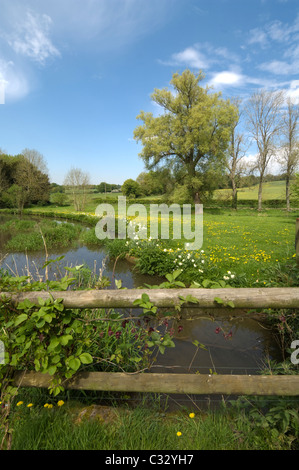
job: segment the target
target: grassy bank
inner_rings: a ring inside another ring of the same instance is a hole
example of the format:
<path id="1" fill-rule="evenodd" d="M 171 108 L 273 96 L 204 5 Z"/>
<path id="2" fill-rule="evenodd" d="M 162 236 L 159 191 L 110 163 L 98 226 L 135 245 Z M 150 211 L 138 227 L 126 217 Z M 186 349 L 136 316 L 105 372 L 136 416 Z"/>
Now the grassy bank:
<path id="1" fill-rule="evenodd" d="M 283 420 L 283 414 L 279 415 L 279 402 L 267 401 L 271 408 L 275 406 L 276 419 L 274 415 L 274 410 L 270 413 L 265 412 L 258 401 L 250 400 L 235 402 L 234 406 L 224 402 L 218 410 L 203 412 L 198 409 L 177 411 L 168 413 L 159 405 L 159 396 L 152 396 L 148 400 L 134 407 L 121 406 L 104 406 L 88 403 L 84 405 L 77 401 L 65 401 L 61 399 L 46 401 L 46 397 L 39 391 L 29 394 L 25 390 L 14 409 L 12 417 L 13 433 L 12 450 L 162 450 L 166 451 L 193 450 L 286 450 L 298 448 L 296 442 L 298 431 L 290 413 L 289 417 L 284 406 L 284 416 L 287 420 L 287 426 Z"/>
<path id="2" fill-rule="evenodd" d="M 62 248 L 72 246 L 78 239 L 82 230 L 81 226 L 70 223 L 61 223 L 51 220 L 42 220 L 41 221 L 16 219 L 14 218 L 1 225 L 1 232 L 9 234 L 11 238 L 6 243 L 4 247 L 8 252 L 28 252 L 37 251 L 45 249 Z"/>

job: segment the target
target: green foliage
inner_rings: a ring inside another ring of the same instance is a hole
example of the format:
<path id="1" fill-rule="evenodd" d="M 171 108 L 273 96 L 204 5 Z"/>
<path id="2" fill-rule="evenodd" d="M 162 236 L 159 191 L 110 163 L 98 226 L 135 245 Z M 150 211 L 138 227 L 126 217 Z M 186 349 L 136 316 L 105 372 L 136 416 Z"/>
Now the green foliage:
<path id="1" fill-rule="evenodd" d="M 68 205 L 68 198 L 65 193 L 61 192 L 55 192 L 51 194 L 51 199 L 50 197 L 51 203 L 58 205 L 56 206 L 63 206 Z"/>
<path id="2" fill-rule="evenodd" d="M 290 401 L 289 397 L 275 397 L 275 405 L 270 397 L 242 397 L 231 404 L 235 410 L 238 410 L 239 416 L 237 421 L 244 421 L 245 417 L 244 412 L 246 412 L 246 418 L 251 425 L 251 428 L 258 429 L 269 432 L 272 437 L 273 442 L 276 441 L 284 442 L 288 444 L 289 448 L 297 449 L 298 448 L 299 426 L 298 404 L 294 401 Z"/>
<path id="3" fill-rule="evenodd" d="M 61 299 L 54 299 L 51 295 L 46 301 L 39 297 L 37 305 L 27 299 L 15 306 L 10 300 L 2 295 L 0 303 L 0 341 L 4 343 L 5 355 L 5 363 L 0 368 L 1 401 L 10 402 L 18 392 L 12 383 L 14 370 L 33 370 L 52 376 L 49 391 L 55 396 L 64 390 L 63 381 L 70 378 L 80 369 L 90 367 L 94 370 L 112 370 L 133 371 L 149 366 L 149 358 L 155 349 L 163 353 L 166 347 L 174 347 L 170 333 L 165 334 L 163 338 L 158 330 L 151 327 L 147 321 L 142 321 L 141 315 L 136 319 L 127 317 L 113 310 L 98 309 L 94 310 L 84 309 L 66 309 Z M 47 290 L 53 291 L 69 289 L 79 278 L 66 276 L 59 281 L 29 282 L 28 276 L 13 277 L 4 272 L 0 280 L 0 288 L 2 292 L 36 291 Z M 147 317 L 150 313 L 156 317 L 157 310 L 147 299 L 143 298 L 139 306 Z M 84 267 L 70 268 L 71 274 L 79 273 Z"/>
<path id="4" fill-rule="evenodd" d="M 145 274 L 164 276 L 168 273 L 172 271 L 173 267 L 173 261 L 166 251 L 162 251 L 155 241 L 147 242 L 143 243 L 140 241 L 138 247 L 138 251 L 141 255 L 137 260 L 136 265 L 137 269 L 142 273 L 147 273 Z M 135 250 L 132 250 L 132 255 L 137 254 Z"/>
<path id="5" fill-rule="evenodd" d="M 172 76 L 171 84 L 175 93 L 165 89 L 160 90 L 156 89 L 152 95 L 152 100 L 163 108 L 165 112 L 155 118 L 152 113 L 141 111 L 138 117 L 144 123 L 135 129 L 134 138 L 142 143 L 143 148 L 140 154 L 148 169 L 154 169 L 160 164 L 165 162 L 169 166 L 170 160 L 176 167 L 176 172 L 181 174 L 192 200 L 197 192 L 201 193 L 204 182 L 203 174 L 208 175 L 212 169 L 213 175 L 216 169 L 224 163 L 224 153 L 228 145 L 230 128 L 235 116 L 236 110 L 229 101 L 224 101 L 218 93 L 210 94 L 208 89 L 199 86 L 199 82 L 204 78 L 201 72 L 196 76 L 187 69 L 180 76 L 177 72 Z M 209 164 L 213 161 L 213 167 Z"/>
<path id="6" fill-rule="evenodd" d="M 60 247 L 66 247 L 71 245 L 78 239 L 82 229 L 79 225 L 75 225 L 71 223 L 59 223 L 55 221 L 44 220 L 39 223 L 28 220 L 20 220 L 16 219 L 8 222 L 2 226 L 1 230 L 9 232 L 13 237 L 5 244 L 5 249 L 9 251 L 18 251 L 18 252 L 42 250 L 45 242 L 48 249 Z"/>
<path id="7" fill-rule="evenodd" d="M 17 208 L 21 213 L 26 205 L 39 203 L 48 203 L 49 199 L 50 187 L 48 176 L 45 171 L 46 167 L 43 161 L 43 156 L 36 151 L 25 149 L 22 154 L 14 156 L 0 154 L 0 172 L 1 176 L 0 199 L 0 206 Z"/>
<path id="8" fill-rule="evenodd" d="M 138 182 L 132 179 L 126 179 L 121 188 L 122 192 L 124 196 L 137 197 L 141 195 L 141 190 L 140 186 Z"/>

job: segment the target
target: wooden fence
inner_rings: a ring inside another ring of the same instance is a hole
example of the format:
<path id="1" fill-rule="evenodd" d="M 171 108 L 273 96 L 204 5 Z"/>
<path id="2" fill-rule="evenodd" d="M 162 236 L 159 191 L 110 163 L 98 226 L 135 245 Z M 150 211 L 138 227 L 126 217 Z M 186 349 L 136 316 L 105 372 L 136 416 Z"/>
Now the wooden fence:
<path id="1" fill-rule="evenodd" d="M 214 289 L 183 289 L 142 289 L 98 290 L 50 292 L 0 293 L 10 297 L 13 303 L 17 304 L 26 298 L 38 305 L 38 299 L 61 298 L 66 308 L 138 308 L 134 301 L 141 298 L 142 294 L 146 293 L 153 304 L 158 307 L 172 308 L 188 295 L 198 300 L 196 304 L 190 302 L 184 303 L 183 308 L 197 308 L 222 310 L 227 308 L 227 302 L 232 301 L 235 307 L 230 311 L 238 313 L 238 309 L 281 308 L 299 309 L 299 288 L 236 288 Z M 78 372 L 74 377 L 64 383 L 65 388 L 108 391 L 139 392 L 152 392 L 172 394 L 223 395 L 260 395 L 299 396 L 299 375 L 228 375 L 211 374 L 137 373 Z M 50 382 L 50 376 L 36 372 L 18 372 L 15 378 L 17 385 L 33 387 L 48 387 Z M 215 298 L 221 299 L 221 303 L 215 300 Z"/>

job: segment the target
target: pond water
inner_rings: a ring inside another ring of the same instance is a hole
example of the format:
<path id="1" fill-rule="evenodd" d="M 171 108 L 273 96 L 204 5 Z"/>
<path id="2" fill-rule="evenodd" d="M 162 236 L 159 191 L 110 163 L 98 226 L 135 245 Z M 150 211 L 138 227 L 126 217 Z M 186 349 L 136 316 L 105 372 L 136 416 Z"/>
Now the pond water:
<path id="1" fill-rule="evenodd" d="M 230 318 L 226 315 L 217 313 L 210 317 L 207 313 L 196 308 L 183 311 L 180 321 L 175 320 L 172 325 L 175 331 L 174 339 L 176 348 L 167 349 L 164 355 L 159 355 L 152 372 L 164 372 L 185 373 L 189 371 L 203 373 L 217 372 L 223 374 L 256 374 L 269 359 L 281 360 L 279 348 L 268 326 L 255 319 L 238 317 Z M 159 284 L 162 280 L 152 276 L 142 275 L 135 270 L 133 265 L 123 260 L 119 260 L 114 267 L 114 261 L 109 260 L 105 251 L 100 248 L 88 248 L 79 244 L 74 248 L 49 252 L 49 259 L 56 259 L 64 254 L 64 258 L 59 263 L 61 267 L 80 265 L 84 263 L 98 274 L 104 261 L 105 266 L 104 275 L 112 279 L 110 288 L 114 288 L 113 279 L 121 279 L 123 287 L 134 288 L 148 284 Z M 45 252 L 31 254 L 17 253 L 10 253 L 0 262 L 0 267 L 21 275 L 28 274 L 28 268 L 36 278 L 38 274 L 42 274 L 42 269 L 45 259 Z M 5 253 L 4 244 L 6 240 L 5 236 L 0 231 L 0 254 Z M 205 346 L 206 350 L 201 349 L 197 351 L 193 341 L 197 341 Z M 53 265 L 49 274 L 54 277 L 57 266 Z M 0 216 L 0 224 L 8 219 Z M 182 330 L 178 332 L 177 326 L 182 326 Z"/>

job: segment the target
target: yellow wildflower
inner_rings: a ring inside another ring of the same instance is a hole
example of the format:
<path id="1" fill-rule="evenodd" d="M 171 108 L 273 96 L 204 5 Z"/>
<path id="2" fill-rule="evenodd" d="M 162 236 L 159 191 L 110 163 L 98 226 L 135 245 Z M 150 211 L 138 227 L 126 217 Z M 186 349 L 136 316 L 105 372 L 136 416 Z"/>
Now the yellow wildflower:
<path id="1" fill-rule="evenodd" d="M 195 416 L 195 414 L 194 413 L 190 413 L 189 416 L 190 418 L 194 418 Z"/>
<path id="2" fill-rule="evenodd" d="M 59 406 L 63 406 L 64 405 L 64 401 L 63 400 L 59 400 L 61 401 L 58 401 L 57 405 Z"/>
<path id="3" fill-rule="evenodd" d="M 23 403 L 23 401 L 19 401 L 16 405 L 17 406 L 21 406 Z"/>
<path id="4" fill-rule="evenodd" d="M 183 434 L 181 432 L 177 432 L 177 436 L 179 437 Z"/>

